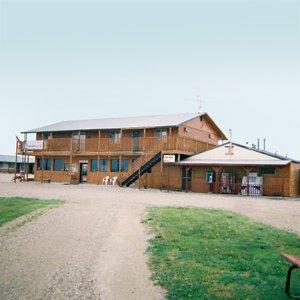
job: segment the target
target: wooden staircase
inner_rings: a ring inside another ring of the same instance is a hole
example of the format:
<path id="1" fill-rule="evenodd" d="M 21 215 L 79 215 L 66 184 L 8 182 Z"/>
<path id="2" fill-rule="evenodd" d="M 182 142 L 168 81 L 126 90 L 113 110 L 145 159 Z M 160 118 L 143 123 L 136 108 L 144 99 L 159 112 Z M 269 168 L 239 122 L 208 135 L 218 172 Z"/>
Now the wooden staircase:
<path id="1" fill-rule="evenodd" d="M 144 174 L 150 170 L 154 166 L 159 162 L 161 161 L 161 151 L 152 151 L 154 150 L 146 152 L 142 157 L 141 157 L 135 161 L 134 162 L 128 170 L 122 172 L 120 178 L 120 186 L 124 187 L 128 187 Z"/>

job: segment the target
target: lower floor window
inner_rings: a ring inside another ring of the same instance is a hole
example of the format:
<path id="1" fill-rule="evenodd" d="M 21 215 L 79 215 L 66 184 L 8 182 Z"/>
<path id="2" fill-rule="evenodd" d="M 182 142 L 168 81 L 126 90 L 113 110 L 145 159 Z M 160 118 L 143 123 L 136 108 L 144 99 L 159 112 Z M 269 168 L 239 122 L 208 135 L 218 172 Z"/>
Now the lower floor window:
<path id="1" fill-rule="evenodd" d="M 98 160 L 96 159 L 91 159 L 91 164 L 90 171 L 93 172 L 98 172 Z"/>
<path id="2" fill-rule="evenodd" d="M 106 172 L 107 170 L 107 160 L 105 159 L 100 159 L 100 172 Z"/>
<path id="3" fill-rule="evenodd" d="M 54 171 L 62 171 L 63 165 L 62 159 L 54 159 Z"/>
<path id="4" fill-rule="evenodd" d="M 42 159 L 37 159 L 37 170 L 42 170 Z"/>
<path id="5" fill-rule="evenodd" d="M 63 171 L 69 171 L 69 164 L 65 162 L 63 165 Z"/>
<path id="6" fill-rule="evenodd" d="M 121 165 L 121 171 L 129 170 L 128 169 L 129 163 L 127 159 L 123 159 L 125 160 L 122 160 Z"/>
<path id="7" fill-rule="evenodd" d="M 111 172 L 119 172 L 119 159 L 111 159 Z"/>
<path id="8" fill-rule="evenodd" d="M 48 170 L 48 171 L 52 170 L 52 159 L 44 159 L 44 170 Z"/>

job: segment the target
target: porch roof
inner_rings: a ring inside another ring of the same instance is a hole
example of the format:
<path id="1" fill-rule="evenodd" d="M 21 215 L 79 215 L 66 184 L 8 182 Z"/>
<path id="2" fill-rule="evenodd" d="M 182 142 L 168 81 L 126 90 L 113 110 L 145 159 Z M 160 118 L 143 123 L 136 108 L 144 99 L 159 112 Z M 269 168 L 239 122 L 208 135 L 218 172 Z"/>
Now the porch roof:
<path id="1" fill-rule="evenodd" d="M 249 148 L 245 146 L 234 143 L 226 143 L 214 148 L 197 154 L 177 163 L 179 165 L 186 165 L 221 166 L 283 166 L 287 165 L 294 161 L 288 158 L 278 157 L 265 151 L 260 151 L 256 149 Z"/>
<path id="2" fill-rule="evenodd" d="M 255 160 L 226 160 L 222 160 L 214 159 L 216 160 L 212 160 L 192 161 L 182 161 L 177 163 L 177 164 L 182 165 L 186 165 L 190 166 L 194 165 L 211 166 L 283 166 L 287 165 L 292 162 L 290 161 L 292 160 L 277 161 L 263 160 L 259 161 Z"/>

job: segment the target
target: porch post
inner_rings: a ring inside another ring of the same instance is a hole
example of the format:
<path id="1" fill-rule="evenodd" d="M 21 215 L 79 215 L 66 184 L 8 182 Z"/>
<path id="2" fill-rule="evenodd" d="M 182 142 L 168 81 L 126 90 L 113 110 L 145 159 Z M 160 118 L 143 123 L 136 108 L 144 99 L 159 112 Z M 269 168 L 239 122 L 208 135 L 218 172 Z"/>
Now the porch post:
<path id="1" fill-rule="evenodd" d="M 170 147 L 170 145 L 172 137 L 172 127 L 169 127 L 169 133 L 167 145 L 168 149 L 172 149 L 172 147 Z"/>
<path id="2" fill-rule="evenodd" d="M 220 167 L 213 167 L 212 169 L 214 170 L 216 177 L 216 179 L 214 189 L 213 189 L 215 194 L 219 193 L 220 182 L 219 181 L 219 173 L 222 168 Z"/>
<path id="3" fill-rule="evenodd" d="M 101 134 L 101 130 L 99 130 L 98 133 L 98 143 L 97 141 L 98 146 L 97 149 L 99 153 L 100 151 L 100 142 Z"/>
<path id="4" fill-rule="evenodd" d="M 160 176 L 161 176 L 160 181 L 160 190 L 162 190 L 163 184 L 163 155 L 161 152 L 161 161 Z"/>
<path id="5" fill-rule="evenodd" d="M 81 150 L 81 133 L 82 132 L 78 131 L 78 136 L 79 134 L 78 139 L 79 137 L 78 142 L 78 147 L 80 147 L 76 150 L 80 152 Z"/>
<path id="6" fill-rule="evenodd" d="M 140 170 L 141 170 L 139 166 L 138 175 L 138 189 L 140 189 L 141 188 L 140 183 L 141 179 L 141 175 Z"/>
<path id="7" fill-rule="evenodd" d="M 17 168 L 17 159 L 18 155 L 17 157 L 18 151 L 18 141 L 16 138 L 16 143 L 15 158 L 15 171 L 14 182 L 16 183 Z"/>
<path id="8" fill-rule="evenodd" d="M 100 183 L 99 177 L 100 175 L 100 157 L 98 154 L 97 159 L 97 185 L 101 184 Z"/>
<path id="9" fill-rule="evenodd" d="M 284 187 L 285 189 L 284 184 L 284 167 L 281 168 L 282 176 L 282 187 L 281 185 L 282 198 L 284 198 Z"/>
<path id="10" fill-rule="evenodd" d="M 170 165 L 168 165 L 168 175 L 167 186 L 167 190 L 169 193 L 170 179 Z"/>
<path id="11" fill-rule="evenodd" d="M 43 183 L 44 167 L 44 155 L 42 155 L 42 172 L 41 179 L 41 183 Z"/>
<path id="12" fill-rule="evenodd" d="M 250 184 L 249 179 L 250 181 L 249 177 L 249 173 L 250 173 L 252 169 L 251 167 L 248 167 L 244 168 L 245 173 L 246 171 L 247 181 L 247 196 L 251 195 L 250 194 Z"/>
<path id="13" fill-rule="evenodd" d="M 69 182 L 71 185 L 72 170 L 71 172 L 72 159 L 73 143 L 73 135 L 71 132 L 71 136 L 70 151 L 69 166 L 69 174 L 70 174 L 69 178 Z"/>
<path id="14" fill-rule="evenodd" d="M 119 148 L 122 152 L 123 137 L 123 131 L 124 130 L 120 129 L 120 144 Z"/>
<path id="15" fill-rule="evenodd" d="M 144 128 L 143 131 L 143 149 L 145 152 L 146 148 L 146 128 Z"/>
<path id="16" fill-rule="evenodd" d="M 25 166 L 26 171 L 25 176 L 25 181 L 28 181 L 28 177 L 29 165 L 29 155 L 25 155 L 25 164 L 26 168 Z"/>
<path id="17" fill-rule="evenodd" d="M 185 171 L 185 191 L 187 194 L 188 190 L 188 186 L 187 188 L 188 180 L 188 166 L 186 166 Z"/>
<path id="18" fill-rule="evenodd" d="M 123 156 L 119 155 L 119 170 L 118 170 L 120 174 L 121 172 L 121 167 L 122 161 L 122 157 Z"/>
<path id="19" fill-rule="evenodd" d="M 148 172 L 146 172 L 145 175 L 145 179 L 146 183 L 144 187 L 145 187 L 146 190 L 148 186 Z"/>

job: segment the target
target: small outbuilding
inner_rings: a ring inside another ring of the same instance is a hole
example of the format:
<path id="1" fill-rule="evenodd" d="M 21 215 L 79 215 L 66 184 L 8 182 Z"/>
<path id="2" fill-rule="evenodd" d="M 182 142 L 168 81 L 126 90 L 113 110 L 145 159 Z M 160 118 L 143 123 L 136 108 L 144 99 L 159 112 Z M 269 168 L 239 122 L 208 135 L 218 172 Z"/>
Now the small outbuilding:
<path id="1" fill-rule="evenodd" d="M 0 155 L 0 173 L 14 173 L 15 171 L 15 167 L 16 157 L 12 155 Z M 17 157 L 17 173 L 21 173 L 19 172 L 24 171 L 28 164 L 28 173 L 33 175 L 34 169 L 35 158 L 29 157 L 29 162 L 28 160 L 25 166 L 25 161 L 23 157 L 19 154 Z"/>
<path id="2" fill-rule="evenodd" d="M 280 156 L 264 151 L 251 148 L 235 143 L 228 142 L 214 148 L 189 157 L 175 164 L 181 167 L 184 181 L 182 185 L 184 190 L 189 190 L 196 192 L 209 193 L 207 192 L 228 194 L 259 195 L 293 197 L 300 194 L 299 188 L 300 184 L 300 162 L 289 158 Z"/>

